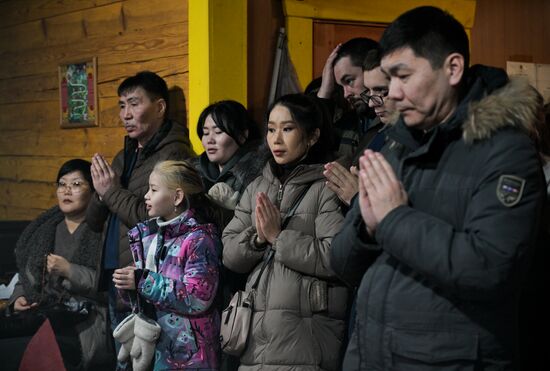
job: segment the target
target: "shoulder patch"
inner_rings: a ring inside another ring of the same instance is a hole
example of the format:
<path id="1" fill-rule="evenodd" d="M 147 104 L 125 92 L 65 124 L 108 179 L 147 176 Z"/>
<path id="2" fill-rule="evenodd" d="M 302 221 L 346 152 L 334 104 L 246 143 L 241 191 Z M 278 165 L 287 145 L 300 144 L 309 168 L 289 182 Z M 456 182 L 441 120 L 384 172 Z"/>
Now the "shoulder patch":
<path id="1" fill-rule="evenodd" d="M 525 179 L 516 176 L 510 175 L 501 175 L 498 182 L 496 192 L 497 197 L 502 204 L 507 207 L 511 207 L 517 204 L 521 200 L 524 188 L 525 183 Z"/>

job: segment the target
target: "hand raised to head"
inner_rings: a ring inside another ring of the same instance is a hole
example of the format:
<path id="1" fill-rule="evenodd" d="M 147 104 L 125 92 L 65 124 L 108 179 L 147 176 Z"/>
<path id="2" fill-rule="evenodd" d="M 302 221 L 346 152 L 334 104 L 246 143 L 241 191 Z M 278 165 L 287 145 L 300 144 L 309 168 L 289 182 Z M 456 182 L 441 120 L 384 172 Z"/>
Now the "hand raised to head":
<path id="1" fill-rule="evenodd" d="M 332 51 L 328 57 L 324 66 L 322 76 L 322 81 L 321 86 L 317 94 L 318 97 L 327 99 L 331 98 L 336 83 L 334 75 L 334 71 L 333 64 L 338 54 L 341 44 L 338 44 Z"/>

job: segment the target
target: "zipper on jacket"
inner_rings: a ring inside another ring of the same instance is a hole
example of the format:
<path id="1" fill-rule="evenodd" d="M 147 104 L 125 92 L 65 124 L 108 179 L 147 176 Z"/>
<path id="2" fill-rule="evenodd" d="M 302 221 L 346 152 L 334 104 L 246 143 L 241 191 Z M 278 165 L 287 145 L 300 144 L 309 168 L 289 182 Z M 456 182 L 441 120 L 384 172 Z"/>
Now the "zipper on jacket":
<path id="1" fill-rule="evenodd" d="M 279 207 L 280 207 L 283 195 L 283 184 L 280 184 L 277 193 L 277 200 Z"/>

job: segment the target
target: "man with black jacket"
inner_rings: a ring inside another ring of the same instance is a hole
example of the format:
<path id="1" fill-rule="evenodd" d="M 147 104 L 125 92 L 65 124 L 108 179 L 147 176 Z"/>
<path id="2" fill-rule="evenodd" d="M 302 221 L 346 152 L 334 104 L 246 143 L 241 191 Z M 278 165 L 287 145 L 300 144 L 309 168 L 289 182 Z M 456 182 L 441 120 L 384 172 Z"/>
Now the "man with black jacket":
<path id="1" fill-rule="evenodd" d="M 433 7 L 420 7 L 404 13 L 389 26 L 381 39 L 383 71 L 390 76 L 389 94 L 401 116 L 397 124 L 386 130 L 388 141 L 380 154 L 367 150 L 360 159 L 359 194 L 346 218 L 343 229 L 332 241 L 332 267 L 340 277 L 351 285 L 359 284 L 355 325 L 343 365 L 344 370 L 453 370 L 460 369 L 506 370 L 517 368 L 517 308 L 521 277 L 536 239 L 544 198 L 544 183 L 537 153 L 525 131 L 531 120 L 536 120 L 537 104 L 532 90 L 523 81 L 509 81 L 504 71 L 482 66 L 468 68 L 469 58 L 468 38 L 461 24 L 448 13 Z"/>

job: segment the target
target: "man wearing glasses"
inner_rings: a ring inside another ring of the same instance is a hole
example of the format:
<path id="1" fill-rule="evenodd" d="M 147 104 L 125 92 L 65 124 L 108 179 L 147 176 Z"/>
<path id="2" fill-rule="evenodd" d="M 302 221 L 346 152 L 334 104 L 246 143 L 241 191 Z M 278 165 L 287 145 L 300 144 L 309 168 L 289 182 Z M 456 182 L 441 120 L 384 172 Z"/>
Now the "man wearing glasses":
<path id="1" fill-rule="evenodd" d="M 346 217 L 343 229 L 333 238 L 331 246 L 331 268 L 348 285 L 357 285 L 356 319 L 342 368 L 346 370 L 523 370 L 518 363 L 518 307 L 521 297 L 521 286 L 536 244 L 546 193 L 538 153 L 524 128 L 537 119 L 541 103 L 532 88 L 522 80 L 508 80 L 505 71 L 488 66 L 470 65 L 469 40 L 462 24 L 445 10 L 424 5 L 404 13 L 388 26 L 381 39 L 381 68 L 390 78 L 388 95 L 401 117 L 385 131 L 388 142 L 379 153 L 367 149 L 359 161 L 359 193 Z"/>
<path id="2" fill-rule="evenodd" d="M 360 95 L 361 99 L 370 107 L 373 109 L 378 119 L 385 125 L 389 124 L 393 121 L 397 119 L 392 101 L 387 99 L 389 88 L 389 77 L 381 70 L 380 63 L 380 49 L 372 49 L 367 55 L 363 64 L 363 81 L 365 89 Z M 378 150 L 382 147 L 376 148 L 370 148 L 374 150 Z"/>
<path id="3" fill-rule="evenodd" d="M 384 130 L 391 121 L 397 118 L 391 101 L 387 99 L 389 83 L 389 77 L 382 72 L 380 65 L 380 52 L 378 47 L 369 51 L 363 63 L 363 83 L 364 89 L 359 95 L 363 104 L 374 110 L 377 118 L 370 124 L 376 131 L 374 136 L 371 135 L 362 139 L 359 145 L 359 154 L 366 149 L 371 149 L 374 151 L 379 151 L 385 143 L 385 137 Z M 355 165 L 348 170 L 338 162 L 331 162 L 326 164 L 324 174 L 327 179 L 327 186 L 333 190 L 338 196 L 342 202 L 349 206 L 352 199 L 358 192 L 357 177 L 355 173 Z"/>

